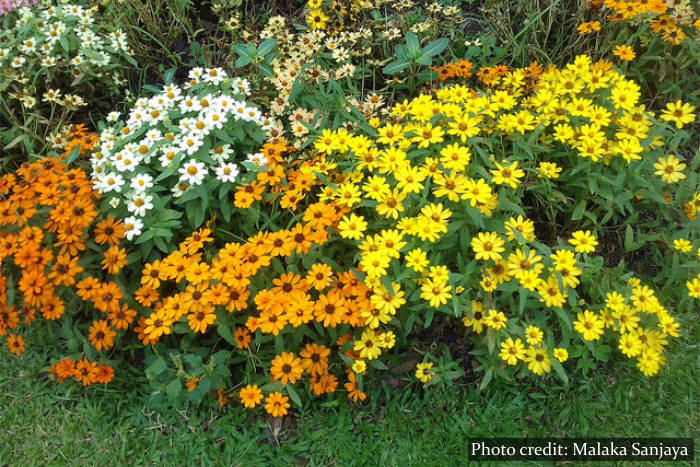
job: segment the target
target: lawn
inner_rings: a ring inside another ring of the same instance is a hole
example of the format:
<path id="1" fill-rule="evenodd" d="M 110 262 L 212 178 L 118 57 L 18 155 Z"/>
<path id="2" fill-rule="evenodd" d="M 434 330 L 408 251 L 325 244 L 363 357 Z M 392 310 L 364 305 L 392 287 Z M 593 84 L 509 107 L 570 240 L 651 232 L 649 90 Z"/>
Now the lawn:
<path id="1" fill-rule="evenodd" d="M 34 353 L 19 359 L 2 348 L 0 360 L 0 465 L 111 465 L 118 464 L 151 465 L 181 465 L 185 463 L 211 465 L 458 465 L 465 462 L 468 437 L 573 437 L 578 436 L 617 437 L 698 437 L 698 391 L 697 332 L 685 338 L 666 368 L 655 379 L 648 380 L 633 369 L 574 378 L 569 387 L 528 386 L 523 381 L 510 384 L 495 380 L 481 393 L 476 386 L 455 385 L 440 391 L 424 391 L 416 385 L 411 390 L 393 391 L 386 385 L 371 393 L 363 405 L 342 401 L 307 405 L 280 421 L 246 414 L 237 407 L 220 409 L 214 402 L 204 407 L 149 408 L 148 397 L 138 379 L 129 387 L 106 386 L 83 391 L 80 387 L 57 384 L 45 378 L 44 358 Z"/>

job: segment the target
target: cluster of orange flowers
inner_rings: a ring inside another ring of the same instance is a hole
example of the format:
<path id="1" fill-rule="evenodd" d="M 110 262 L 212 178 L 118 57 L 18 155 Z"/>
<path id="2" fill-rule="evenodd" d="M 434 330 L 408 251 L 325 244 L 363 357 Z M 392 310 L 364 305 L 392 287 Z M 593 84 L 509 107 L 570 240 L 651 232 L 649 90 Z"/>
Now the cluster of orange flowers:
<path id="1" fill-rule="evenodd" d="M 64 359 L 49 368 L 53 379 L 60 383 L 64 382 L 67 378 L 73 378 L 78 382 L 82 383 L 86 387 L 96 383 L 103 384 L 109 383 L 114 378 L 114 369 L 106 365 L 99 365 L 95 362 L 91 362 L 85 357 L 80 360 L 76 361 L 69 359 Z"/>
<path id="2" fill-rule="evenodd" d="M 234 204 L 237 208 L 245 209 L 251 206 L 253 202 L 262 200 L 263 194 L 266 190 L 270 193 L 282 195 L 278 202 L 281 208 L 296 211 L 299 203 L 304 200 L 309 191 L 321 181 L 310 171 L 317 161 L 313 160 L 303 160 L 284 161 L 283 154 L 292 150 L 283 139 L 264 144 L 261 152 L 268 160 L 267 166 L 268 170 L 258 173 L 255 181 L 239 186 L 235 195 Z M 268 204 L 277 202 L 276 197 L 270 197 Z"/>
<path id="3" fill-rule="evenodd" d="M 497 85 L 502 78 L 510 76 L 514 81 L 523 80 L 523 83 L 512 83 L 529 90 L 536 89 L 540 77 L 544 71 L 543 66 L 534 60 L 528 67 L 517 70 L 513 70 L 507 66 L 502 65 L 498 65 L 491 67 L 483 67 L 477 73 L 477 77 L 482 83 L 488 87 L 493 87 Z"/>
<path id="4" fill-rule="evenodd" d="M 675 1 L 671 4 L 663 0 L 598 0 L 592 2 L 592 9 L 599 9 L 603 5 L 612 12 L 606 18 L 611 22 L 621 21 L 634 19 L 648 22 L 652 31 L 660 35 L 663 40 L 672 44 L 677 45 L 686 39 L 688 33 L 700 31 L 700 20 L 690 4 L 690 0 L 683 0 Z M 601 30 L 600 22 L 594 21 L 581 24 L 578 29 L 581 34 L 588 34 Z"/>
<path id="5" fill-rule="evenodd" d="M 76 282 L 77 276 L 85 272 L 79 261 L 89 239 L 100 245 L 109 244 L 101 264 L 108 274 L 116 274 L 126 263 L 126 251 L 119 248 L 119 242 L 125 235 L 125 226 L 111 217 L 95 224 L 92 239 L 88 233 L 98 215 L 94 203 L 99 196 L 92 188 L 91 183 L 82 169 L 68 169 L 62 157 L 48 158 L 24 165 L 14 173 L 0 177 L 0 262 L 7 271 L 15 271 L 20 278 L 16 286 L 21 295 L 12 291 L 13 300 L 9 300 L 6 276 L 13 274 L 4 274 L 0 283 L 0 335 L 6 335 L 8 329 L 16 329 L 22 320 L 27 327 L 35 320 L 37 311 L 48 321 L 59 320 L 66 310 L 66 296 L 60 289 L 69 288 L 83 300 L 91 300 L 95 308 L 108 315 L 109 323 L 105 320 L 95 321 L 90 329 L 90 342 L 98 351 L 113 347 L 116 333 L 112 328 L 127 329 L 136 313 L 118 302 L 125 295 L 114 282 L 101 282 L 98 278 L 88 275 Z M 12 352 L 18 354 L 24 351 L 25 342 L 21 335 L 8 334 L 7 342 Z M 85 136 L 83 128 L 78 128 L 76 135 Z"/>
<path id="6" fill-rule="evenodd" d="M 79 146 L 80 155 L 84 155 L 93 151 L 95 143 L 99 142 L 99 136 L 93 133 L 89 133 L 86 126 L 82 124 L 72 126 L 67 136 L 67 142 L 64 148 L 63 157 L 67 157 L 75 148 Z"/>
<path id="7" fill-rule="evenodd" d="M 468 78 L 472 76 L 473 63 L 467 60 L 461 60 L 457 62 L 437 67 L 430 67 L 439 74 L 436 82 L 442 82 L 448 79 L 457 78 Z"/>

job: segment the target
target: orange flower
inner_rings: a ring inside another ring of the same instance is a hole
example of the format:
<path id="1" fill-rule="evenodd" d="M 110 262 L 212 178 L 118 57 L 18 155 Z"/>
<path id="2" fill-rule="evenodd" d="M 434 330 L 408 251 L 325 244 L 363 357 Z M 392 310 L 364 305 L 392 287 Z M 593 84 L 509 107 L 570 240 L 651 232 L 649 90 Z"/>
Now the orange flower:
<path id="1" fill-rule="evenodd" d="M 636 55 L 631 47 L 626 45 L 621 45 L 614 48 L 613 54 L 620 58 L 621 60 L 630 61 L 635 59 Z"/>
<path id="2" fill-rule="evenodd" d="M 109 274 L 116 274 L 127 264 L 126 255 L 126 250 L 117 246 L 111 246 L 105 251 L 103 260 L 102 261 L 103 269 L 107 270 Z"/>
<path id="3" fill-rule="evenodd" d="M 98 321 L 94 321 L 92 326 L 89 331 L 89 339 L 92 345 L 99 351 L 108 349 L 114 346 L 114 341 L 113 339 L 117 333 L 110 328 L 106 320 L 100 320 Z"/>
<path id="4" fill-rule="evenodd" d="M 312 391 L 315 395 L 319 396 L 328 393 L 332 393 L 336 390 L 338 383 L 337 378 L 333 375 L 329 373 L 320 373 L 322 374 L 312 375 L 309 382 Z"/>
<path id="5" fill-rule="evenodd" d="M 157 289 L 160 285 L 161 281 L 166 279 L 167 275 L 164 270 L 161 266 L 161 262 L 158 260 L 154 261 L 154 262 L 147 264 L 142 271 L 142 276 L 140 282 L 142 285 L 151 289 Z"/>
<path id="6" fill-rule="evenodd" d="M 74 376 L 77 381 L 82 383 L 86 387 L 96 382 L 96 378 L 98 374 L 97 363 L 93 362 L 89 362 L 85 357 L 76 363 Z"/>
<path id="7" fill-rule="evenodd" d="M 137 302 L 145 307 L 149 307 L 155 302 L 159 300 L 159 293 L 155 289 L 148 287 L 144 286 L 135 291 L 134 296 Z"/>
<path id="8" fill-rule="evenodd" d="M 24 295 L 25 303 L 29 306 L 36 306 L 42 304 L 42 295 L 51 290 L 49 287 L 47 278 L 39 269 L 35 269 L 31 270 L 25 270 L 19 282 L 19 288 Z"/>
<path id="9" fill-rule="evenodd" d="M 343 315 L 346 311 L 344 300 L 337 291 L 332 291 L 327 294 L 320 295 L 314 307 L 314 314 L 317 321 L 325 327 L 336 327 L 341 321 Z"/>
<path id="10" fill-rule="evenodd" d="M 113 282 L 108 282 L 100 285 L 99 289 L 95 290 L 94 294 L 92 298 L 95 306 L 99 311 L 106 312 L 113 312 L 118 311 L 120 307 L 119 302 L 123 297 L 123 293 L 117 284 Z"/>
<path id="11" fill-rule="evenodd" d="M 64 381 L 67 377 L 73 377 L 77 371 L 75 362 L 70 359 L 63 359 L 55 365 L 51 367 L 50 371 L 55 374 L 59 383 Z"/>
<path id="12" fill-rule="evenodd" d="M 348 392 L 348 398 L 352 399 L 356 402 L 359 400 L 363 401 L 366 399 L 367 395 L 359 389 L 357 378 L 354 372 L 349 369 L 347 374 L 348 378 L 348 382 L 343 385 Z"/>
<path id="13" fill-rule="evenodd" d="M 265 401 L 266 403 L 265 408 L 267 412 L 274 417 L 279 417 L 283 416 L 287 414 L 290 407 L 289 400 L 288 396 L 284 396 L 279 392 L 274 392 L 267 397 Z"/>
<path id="14" fill-rule="evenodd" d="M 328 356 L 330 355 L 330 351 L 327 347 L 314 344 L 307 344 L 305 348 L 300 351 L 301 362 L 302 368 L 312 375 L 318 375 L 325 372 L 328 367 Z"/>
<path id="15" fill-rule="evenodd" d="M 95 237 L 94 238 L 96 243 L 101 245 L 107 242 L 108 243 L 113 246 L 119 244 L 120 240 L 125 237 L 126 229 L 122 221 L 115 221 L 114 216 L 109 216 L 108 218 L 98 223 L 94 230 Z"/>
<path id="16" fill-rule="evenodd" d="M 327 287 L 331 280 L 333 276 L 333 272 L 330 266 L 321 263 L 317 263 L 312 265 L 311 269 L 306 277 L 306 281 L 311 285 L 317 290 L 322 290 Z"/>
<path id="17" fill-rule="evenodd" d="M 57 320 L 63 315 L 65 308 L 64 302 L 59 297 L 52 294 L 50 298 L 45 301 L 41 307 L 40 311 L 46 320 Z"/>
<path id="18" fill-rule="evenodd" d="M 251 333 L 247 328 L 243 327 L 237 327 L 234 333 L 234 339 L 236 343 L 237 348 L 242 349 L 248 349 L 250 343 L 252 339 Z"/>
<path id="19" fill-rule="evenodd" d="M 239 396 L 243 405 L 248 408 L 253 408 L 257 405 L 262 401 L 262 393 L 257 385 L 248 385 L 239 391 Z"/>
<path id="20" fill-rule="evenodd" d="M 10 352 L 14 354 L 19 355 L 25 352 L 25 343 L 23 338 L 21 335 L 9 334 L 7 336 L 7 342 Z"/>
<path id="21" fill-rule="evenodd" d="M 212 324 L 216 321 L 215 308 L 212 306 L 207 305 L 188 315 L 188 322 L 189 326 L 194 332 L 205 333 L 208 326 Z"/>
<path id="22" fill-rule="evenodd" d="M 133 322 L 136 315 L 137 314 L 135 310 L 129 309 L 128 304 L 123 303 L 120 310 L 109 312 L 108 317 L 112 325 L 118 330 L 126 330 Z"/>
<path id="23" fill-rule="evenodd" d="M 94 379 L 96 383 L 104 384 L 108 384 L 112 380 L 114 376 L 114 369 L 106 365 L 101 365 L 97 367 L 95 374 Z"/>
<path id="24" fill-rule="evenodd" d="M 294 353 L 288 352 L 284 352 L 280 355 L 276 356 L 272 363 L 270 371 L 272 376 L 272 381 L 280 381 L 284 384 L 290 383 L 293 384 L 302 376 L 303 372 L 302 364 L 300 359 L 295 357 Z"/>
<path id="25" fill-rule="evenodd" d="M 63 284 L 67 286 L 73 285 L 75 282 L 74 276 L 83 271 L 82 267 L 78 265 L 78 257 L 71 257 L 70 254 L 64 254 L 56 256 L 56 261 L 52 267 L 51 271 L 48 276 L 48 279 L 52 280 L 55 286 Z"/>

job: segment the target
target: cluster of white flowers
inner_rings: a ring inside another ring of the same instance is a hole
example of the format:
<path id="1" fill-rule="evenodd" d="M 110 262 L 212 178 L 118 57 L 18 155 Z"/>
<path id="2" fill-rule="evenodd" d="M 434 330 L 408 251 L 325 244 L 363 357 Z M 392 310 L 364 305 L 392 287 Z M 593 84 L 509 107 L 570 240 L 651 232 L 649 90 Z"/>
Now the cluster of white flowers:
<path id="1" fill-rule="evenodd" d="M 10 44 L 0 50 L 0 66 L 6 60 L 10 59 L 10 66 L 17 68 L 22 66 L 30 55 L 37 56 L 44 67 L 54 66 L 58 60 L 64 60 L 77 67 L 81 65 L 102 67 L 110 62 L 112 53 L 119 51 L 129 54 L 129 50 L 124 33 L 119 30 L 101 35 L 95 30 L 93 10 L 77 5 L 59 2 L 59 4 L 44 9 L 24 8 L 19 9 L 19 18 L 14 27 L 7 31 L 5 39 L 9 39 Z M 73 54 L 66 56 L 70 48 L 65 42 L 72 35 L 76 38 L 79 45 Z M 20 54 L 12 53 L 14 46 Z M 18 44 L 12 43 L 14 38 Z M 32 27 L 27 28 L 29 23 Z"/>
<path id="2" fill-rule="evenodd" d="M 164 199 L 161 192 L 169 190 L 173 198 L 179 198 L 190 189 L 204 183 L 212 172 L 219 183 L 235 183 L 242 168 L 236 162 L 248 161 L 259 166 L 268 163 L 261 153 L 238 154 L 240 146 L 250 146 L 246 132 L 241 133 L 245 124 L 258 129 L 262 138 L 272 122 L 255 107 L 244 101 L 250 92 L 250 83 L 244 79 L 230 79 L 221 68 L 198 68 L 190 69 L 189 80 L 182 86 L 171 84 L 152 97 L 138 99 L 126 117 L 121 120 L 119 112 L 111 112 L 107 117 L 110 126 L 102 131 L 95 152 L 91 155 L 92 175 L 95 189 L 100 193 L 108 196 L 110 205 L 115 209 L 125 207 L 127 212 L 125 223 L 132 226 L 128 238 L 140 235 L 149 213 L 154 207 L 154 196 Z"/>

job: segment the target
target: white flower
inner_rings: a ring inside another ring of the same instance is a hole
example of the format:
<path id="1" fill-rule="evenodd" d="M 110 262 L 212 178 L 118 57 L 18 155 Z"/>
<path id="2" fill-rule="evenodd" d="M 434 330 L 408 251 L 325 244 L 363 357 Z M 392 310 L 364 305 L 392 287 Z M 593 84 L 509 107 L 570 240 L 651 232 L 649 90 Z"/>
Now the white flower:
<path id="1" fill-rule="evenodd" d="M 152 199 L 153 201 L 153 196 L 147 194 L 133 193 L 130 201 L 127 205 L 127 209 L 136 216 L 143 217 L 147 210 L 153 209 Z"/>
<path id="2" fill-rule="evenodd" d="M 139 235 L 142 233 L 143 223 L 141 220 L 133 216 L 131 216 L 124 219 L 124 224 L 127 229 L 125 233 L 127 240 L 131 241 L 134 237 Z"/>
<path id="3" fill-rule="evenodd" d="M 203 142 L 201 137 L 199 134 L 191 133 L 187 135 L 184 135 L 179 145 L 179 149 L 189 155 L 193 154 L 202 146 Z"/>
<path id="4" fill-rule="evenodd" d="M 211 68 L 206 70 L 202 77 L 203 81 L 217 85 L 221 83 L 227 76 L 223 69 L 219 67 L 215 68 Z"/>
<path id="5" fill-rule="evenodd" d="M 146 174 L 137 174 L 131 181 L 130 186 L 134 191 L 136 193 L 144 193 L 146 189 L 153 187 L 153 179 L 150 175 Z"/>
<path id="6" fill-rule="evenodd" d="M 119 119 L 120 115 L 120 113 L 116 111 L 112 111 L 107 115 L 106 120 L 108 122 L 115 122 Z"/>
<path id="7" fill-rule="evenodd" d="M 120 199 L 116 197 L 114 197 L 109 200 L 109 205 L 113 208 L 117 208 L 120 202 Z"/>
<path id="8" fill-rule="evenodd" d="M 239 173 L 238 167 L 233 163 L 226 163 L 216 168 L 216 174 L 220 181 L 225 182 L 229 182 L 234 183 Z"/>
<path id="9" fill-rule="evenodd" d="M 123 177 L 119 174 L 108 173 L 99 178 L 97 184 L 97 188 L 100 193 L 106 193 L 112 191 L 114 191 L 118 193 L 121 192 L 121 187 L 125 184 Z"/>
<path id="10" fill-rule="evenodd" d="M 233 154 L 233 150 L 230 144 L 225 144 L 223 145 L 214 147 L 209 153 L 210 157 L 217 163 L 221 163 L 229 158 L 229 156 Z"/>
<path id="11" fill-rule="evenodd" d="M 180 180 L 190 185 L 197 185 L 201 183 L 208 172 L 203 162 L 198 162 L 194 159 L 190 159 L 184 166 L 178 169 L 178 172 L 182 174 Z"/>
<path id="12" fill-rule="evenodd" d="M 262 153 L 253 153 L 255 154 L 250 154 L 247 156 L 247 160 L 254 163 L 257 166 L 263 166 L 267 164 L 268 160 Z"/>

